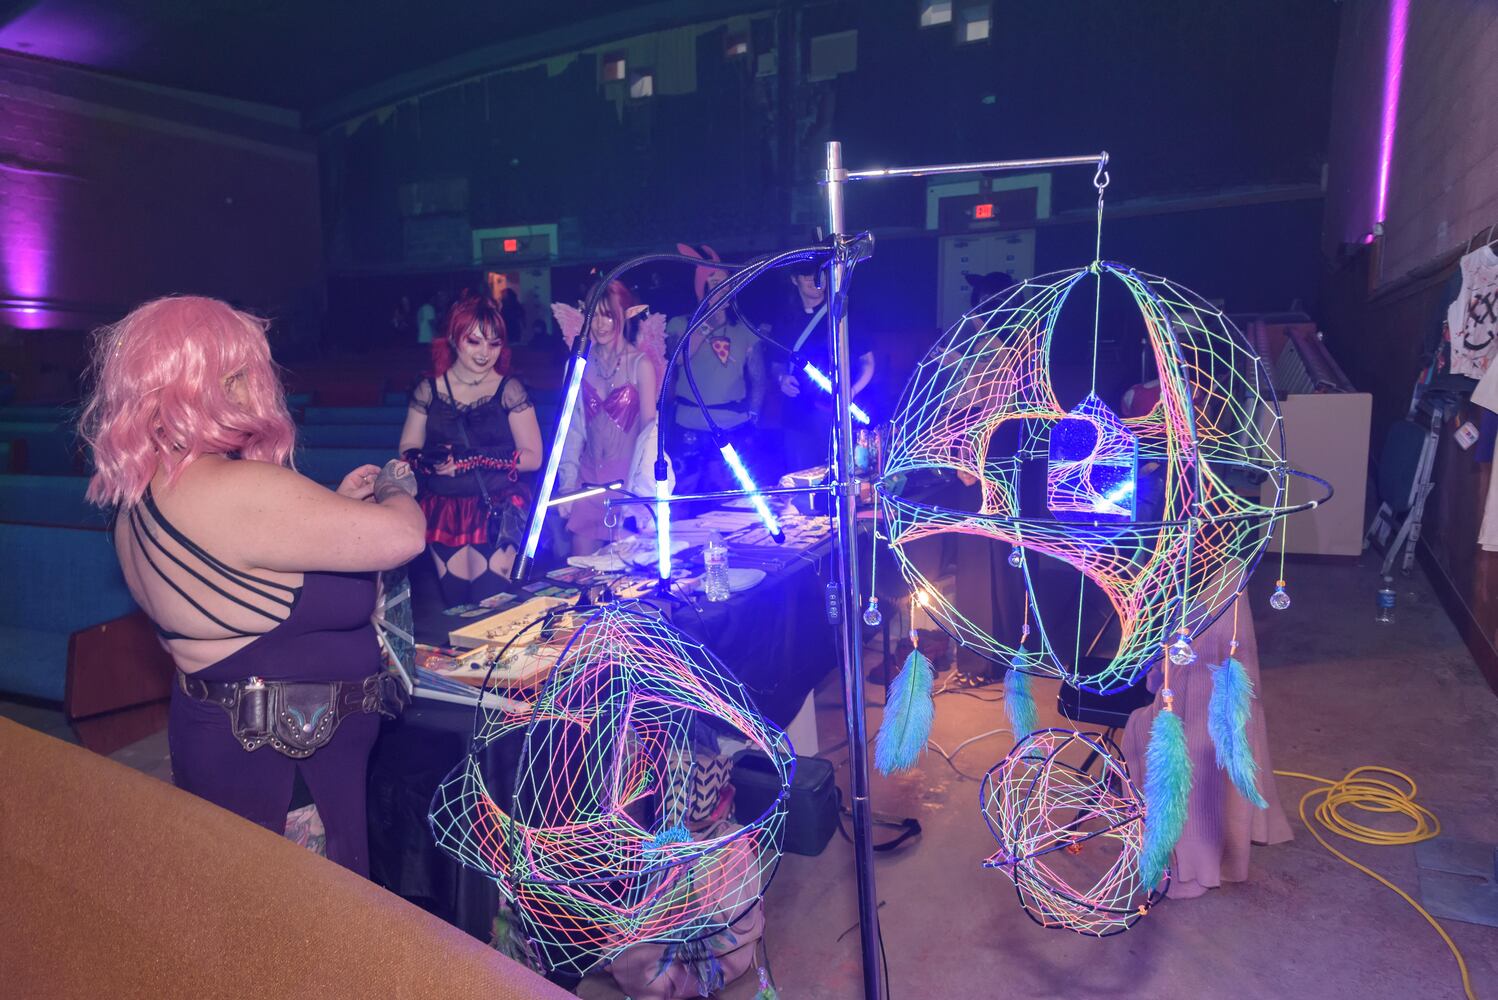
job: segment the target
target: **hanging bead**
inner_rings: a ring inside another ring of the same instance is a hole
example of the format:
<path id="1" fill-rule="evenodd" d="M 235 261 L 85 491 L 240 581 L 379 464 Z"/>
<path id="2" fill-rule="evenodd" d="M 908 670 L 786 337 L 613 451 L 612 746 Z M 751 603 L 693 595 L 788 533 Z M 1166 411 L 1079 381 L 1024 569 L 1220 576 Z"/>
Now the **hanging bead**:
<path id="1" fill-rule="evenodd" d="M 1024 558 L 1023 549 L 1018 546 L 1013 546 L 1008 557 L 1008 563 L 1013 567 L 1018 568 L 1022 566 L 1024 562 Z"/>
<path id="2" fill-rule="evenodd" d="M 1169 646 L 1168 655 L 1171 663 L 1180 666 L 1186 666 L 1196 662 L 1197 654 L 1191 644 L 1188 631 L 1183 629 L 1178 632 L 1177 639 Z"/>
<path id="3" fill-rule="evenodd" d="M 1272 608 L 1276 610 L 1281 611 L 1288 609 L 1291 604 L 1291 599 L 1285 588 L 1285 581 L 1282 579 L 1277 582 L 1276 587 L 1269 599 L 1269 603 Z"/>
<path id="4" fill-rule="evenodd" d="M 883 617 L 878 605 L 878 598 L 871 596 L 868 600 L 867 604 L 862 614 L 862 620 L 868 626 L 873 627 L 877 627 L 881 625 L 883 621 Z"/>

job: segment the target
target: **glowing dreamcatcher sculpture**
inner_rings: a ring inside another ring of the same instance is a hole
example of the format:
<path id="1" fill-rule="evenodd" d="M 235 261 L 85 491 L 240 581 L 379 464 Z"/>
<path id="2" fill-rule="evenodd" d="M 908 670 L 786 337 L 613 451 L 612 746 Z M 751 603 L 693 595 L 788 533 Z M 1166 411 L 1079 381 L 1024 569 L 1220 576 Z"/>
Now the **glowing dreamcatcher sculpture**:
<path id="1" fill-rule="evenodd" d="M 512 711 L 483 708 L 469 757 L 439 786 L 430 816 L 438 845 L 463 863 L 491 877 L 518 912 L 522 929 L 545 968 L 579 974 L 641 941 L 691 941 L 727 928 L 762 896 L 779 860 L 794 753 L 786 734 L 758 715 L 746 693 L 709 652 L 674 629 L 648 605 L 630 602 L 605 606 L 565 623 L 576 628 L 534 704 Z M 684 825 L 685 795 L 693 765 L 693 727 L 706 722 L 734 733 L 770 759 L 783 791 L 761 816 L 732 832 L 695 841 Z M 491 797 L 482 769 L 482 749 L 509 734 L 523 734 L 511 808 L 504 809 Z"/>
<path id="2" fill-rule="evenodd" d="M 1000 847 L 983 865 L 999 869 L 1013 882 L 1023 908 L 1038 924 L 1103 937 L 1128 929 L 1163 896 L 1166 886 L 1152 887 L 1142 880 L 1139 863 L 1144 831 L 1144 805 L 1113 744 L 1102 736 L 1048 728 L 1021 739 L 1006 758 L 985 774 L 980 793 L 983 815 Z"/>
<path id="3" fill-rule="evenodd" d="M 1225 315 L 1198 295 L 1169 281 L 1100 258 L 1087 267 L 1032 278 L 980 304 L 941 339 L 913 373 L 896 411 L 877 498 L 887 540 L 905 580 L 930 617 L 958 642 L 1007 667 L 1005 702 L 1018 745 L 985 777 L 982 810 L 1002 849 L 987 862 L 1013 880 L 1026 910 L 1042 924 L 1102 936 L 1127 929 L 1168 887 L 1167 864 L 1184 828 L 1192 766 L 1170 684 L 1170 671 L 1197 661 L 1190 641 L 1235 602 L 1283 517 L 1325 501 L 1332 493 L 1326 482 L 1288 467 L 1279 405 L 1267 367 Z M 1132 686 L 1164 656 L 1163 707 L 1151 727 L 1142 802 L 1111 745 L 1095 734 L 1037 729 L 1028 675 L 1047 675 L 1104 695 Z M 1017 636 L 994 636 L 967 619 L 918 569 L 907 547 L 951 531 L 1006 544 L 1023 578 L 1024 625 Z M 1097 393 L 1102 285 L 1117 280 L 1140 312 L 1160 397 L 1144 415 L 1121 419 Z M 1251 803 L 1264 807 L 1245 730 L 1253 694 L 1245 668 L 1231 656 L 1213 669 L 1212 737 L 1220 764 Z M 885 772 L 913 766 L 929 735 L 932 668 L 916 651 L 890 687 L 875 760 Z M 1086 281 L 1093 286 L 1091 390 L 1070 408 L 1059 400 L 1052 369 L 1058 319 L 1072 292 Z M 981 487 L 976 511 L 937 506 L 901 494 L 909 473 L 950 471 Z M 1078 573 L 1074 642 L 1058 642 L 1061 613 L 1047 607 L 1035 577 L 1042 558 L 1063 564 Z M 1098 658 L 1082 645 L 1087 583 L 1101 592 L 1117 625 L 1116 646 Z M 1104 871 L 1080 878 L 1052 862 L 1076 852 L 1095 864 L 1100 844 L 1117 844 Z M 1286 502 L 1291 475 L 1321 484 L 1326 495 L 1299 505 Z M 1091 748 L 1096 773 L 1061 758 L 1080 742 Z M 1106 154 L 1096 176 L 1100 249 Z M 1281 576 L 1271 606 L 1288 608 L 1281 547 Z"/>
<path id="4" fill-rule="evenodd" d="M 1287 477 L 1306 475 L 1288 468 L 1278 405 L 1264 364 L 1222 312 L 1185 288 L 1116 263 L 1102 263 L 1030 279 L 978 307 L 952 329 L 918 367 L 898 404 L 879 497 L 888 537 L 906 583 L 925 596 L 932 617 L 959 642 L 1002 664 L 1104 693 L 1133 685 L 1171 640 L 1174 662 L 1191 662 L 1190 640 L 1237 596 L 1270 539 L 1275 520 L 1321 501 L 1286 506 Z M 1122 420 L 1093 392 L 1069 410 L 1058 400 L 1050 372 L 1056 321 L 1071 292 L 1089 276 L 1122 282 L 1140 311 L 1160 383 L 1160 401 L 1143 417 Z M 1035 639 L 991 636 L 967 619 L 921 575 L 905 550 L 912 541 L 956 531 L 1009 544 L 1024 575 Z M 1075 568 L 1105 595 L 1119 623 L 1118 649 L 1102 666 L 1084 667 L 1079 646 L 1055 643 L 1030 570 L 1033 556 L 1051 557 Z M 908 473 L 933 468 L 964 474 L 981 484 L 982 507 L 969 513 L 904 498 L 888 485 Z M 1233 487 L 1231 477 L 1243 474 L 1272 483 L 1272 499 L 1265 503 Z M 1045 480 L 1045 509 L 1025 508 L 1025 480 L 1032 475 Z M 995 436 L 1017 433 L 1018 448 L 998 449 Z"/>

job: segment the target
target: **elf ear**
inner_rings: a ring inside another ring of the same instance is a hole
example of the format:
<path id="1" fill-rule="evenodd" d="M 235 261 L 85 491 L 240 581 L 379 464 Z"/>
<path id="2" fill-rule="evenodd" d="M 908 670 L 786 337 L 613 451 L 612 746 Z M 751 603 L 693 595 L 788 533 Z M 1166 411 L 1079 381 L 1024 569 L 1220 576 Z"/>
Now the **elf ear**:
<path id="1" fill-rule="evenodd" d="M 722 263 L 719 255 L 710 245 L 704 244 L 702 248 L 707 258 L 714 262 Z"/>
<path id="2" fill-rule="evenodd" d="M 676 247 L 679 253 L 685 256 L 689 256 L 701 260 L 703 255 L 695 248 L 689 245 L 682 243 L 678 243 Z"/>
<path id="3" fill-rule="evenodd" d="M 640 304 L 631 307 L 626 310 L 625 317 L 626 321 L 646 312 L 649 308 L 647 304 Z"/>

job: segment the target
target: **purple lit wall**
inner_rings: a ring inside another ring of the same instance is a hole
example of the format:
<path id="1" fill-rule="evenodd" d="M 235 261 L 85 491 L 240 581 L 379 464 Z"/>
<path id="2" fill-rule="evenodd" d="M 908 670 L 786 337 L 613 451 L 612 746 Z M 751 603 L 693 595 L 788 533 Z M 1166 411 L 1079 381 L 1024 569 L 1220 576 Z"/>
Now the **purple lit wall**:
<path id="1" fill-rule="evenodd" d="M 1390 168 L 1392 160 L 1400 97 L 1409 9 L 1409 0 L 1390 0 L 1381 106 L 1378 170 L 1375 198 L 1375 224 L 1381 225 L 1387 217 L 1387 202 Z"/>
<path id="2" fill-rule="evenodd" d="M 1498 5 L 1486 0 L 1444 0 L 1440 3 L 1412 3 L 1408 0 L 1369 0 L 1343 4 L 1333 100 L 1323 250 L 1334 255 L 1340 245 L 1362 244 L 1381 220 L 1383 228 L 1375 283 L 1386 284 L 1458 249 L 1498 221 L 1498 115 L 1493 112 L 1492 97 L 1498 90 Z"/>
<path id="3" fill-rule="evenodd" d="M 210 293 L 273 312 L 318 292 L 323 279 L 316 151 L 290 114 L 153 89 L 35 59 L 0 52 L 0 325 L 27 330 L 85 329 L 113 319 L 146 298 L 174 292 Z"/>

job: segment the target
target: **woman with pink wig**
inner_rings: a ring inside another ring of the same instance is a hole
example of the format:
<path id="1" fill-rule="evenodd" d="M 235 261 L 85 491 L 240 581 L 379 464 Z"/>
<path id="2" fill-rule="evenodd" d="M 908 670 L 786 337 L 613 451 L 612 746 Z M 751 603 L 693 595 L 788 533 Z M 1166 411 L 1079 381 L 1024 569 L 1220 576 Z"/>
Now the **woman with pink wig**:
<path id="1" fill-rule="evenodd" d="M 91 502 L 114 509 L 114 542 L 127 583 L 179 668 L 170 708 L 168 736 L 175 784 L 278 833 L 283 831 L 295 777 L 300 774 L 326 826 L 328 857 L 362 874 L 368 871 L 364 773 L 382 714 L 392 714 L 395 700 L 370 618 L 376 601 L 376 572 L 404 564 L 422 549 L 423 523 L 410 470 L 401 462 L 356 468 L 333 493 L 289 468 L 294 432 L 261 321 L 210 298 L 178 297 L 151 301 L 99 334 L 95 345 L 94 384 L 81 421 L 96 467 L 87 493 Z"/>

